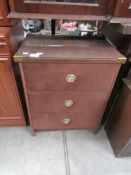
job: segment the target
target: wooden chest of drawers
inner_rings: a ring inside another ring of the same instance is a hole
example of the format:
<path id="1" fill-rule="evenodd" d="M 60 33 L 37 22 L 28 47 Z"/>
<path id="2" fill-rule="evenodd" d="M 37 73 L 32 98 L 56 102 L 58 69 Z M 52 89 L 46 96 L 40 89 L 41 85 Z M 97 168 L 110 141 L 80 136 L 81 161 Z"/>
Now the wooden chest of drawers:
<path id="1" fill-rule="evenodd" d="M 33 131 L 42 130 L 53 130 L 76 129 L 91 129 L 96 130 L 99 126 L 110 94 L 121 65 L 119 58 L 123 58 L 121 54 L 117 52 L 115 48 L 110 45 L 105 41 L 78 39 L 69 39 L 65 38 L 61 39 L 59 37 L 51 38 L 38 38 L 36 37 L 32 38 L 28 37 L 24 42 L 14 57 L 14 60 L 19 63 L 25 92 L 27 105 L 31 124 Z"/>

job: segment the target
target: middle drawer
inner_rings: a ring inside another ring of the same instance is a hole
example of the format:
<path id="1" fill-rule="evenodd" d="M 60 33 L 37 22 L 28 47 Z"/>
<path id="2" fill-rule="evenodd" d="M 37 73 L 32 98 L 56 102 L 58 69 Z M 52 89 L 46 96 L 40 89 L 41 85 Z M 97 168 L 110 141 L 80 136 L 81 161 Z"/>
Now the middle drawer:
<path id="1" fill-rule="evenodd" d="M 40 116 L 42 117 L 44 113 L 55 113 L 76 112 L 91 113 L 95 115 L 98 113 L 99 115 L 104 109 L 105 105 L 107 102 L 107 92 L 94 92 L 80 93 L 82 92 L 76 93 L 69 93 L 65 92 L 61 93 L 53 93 L 48 92 L 44 93 L 29 93 L 28 96 L 29 101 L 30 105 L 30 108 L 32 115 Z"/>

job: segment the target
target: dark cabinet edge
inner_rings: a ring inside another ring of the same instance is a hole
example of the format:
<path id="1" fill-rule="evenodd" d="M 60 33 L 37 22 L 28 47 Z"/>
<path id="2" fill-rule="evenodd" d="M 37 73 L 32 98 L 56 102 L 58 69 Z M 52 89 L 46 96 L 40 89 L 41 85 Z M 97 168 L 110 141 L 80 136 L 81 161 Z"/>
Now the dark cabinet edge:
<path id="1" fill-rule="evenodd" d="M 110 19 L 110 23 L 131 23 L 131 18 L 121 17 L 114 17 Z"/>
<path id="2" fill-rule="evenodd" d="M 83 64 L 83 60 L 84 62 L 84 64 L 101 64 L 99 63 L 103 64 L 107 63 L 114 64 L 121 64 L 119 65 L 125 64 L 125 61 L 120 61 L 118 57 L 118 59 L 108 59 L 110 60 L 104 59 L 87 59 L 89 60 L 85 59 L 78 60 L 70 59 L 59 59 L 55 58 L 57 59 L 53 58 L 25 58 L 21 56 L 14 56 L 14 62 L 18 63 L 31 62 L 36 62 L 51 63 L 62 64 L 64 63 L 73 64 L 71 63 L 76 64 Z"/>
<path id="3" fill-rule="evenodd" d="M 126 78 L 127 79 L 123 79 L 123 81 L 126 86 L 127 88 L 128 86 L 128 88 L 131 92 L 131 81 L 130 80 Z"/>
<path id="4" fill-rule="evenodd" d="M 8 18 L 28 18 L 43 19 L 66 19 L 73 20 L 71 19 L 76 20 L 86 20 L 93 21 L 97 20 L 104 21 L 109 20 L 109 17 L 108 16 L 104 16 L 90 15 L 76 15 L 66 14 L 68 15 L 64 14 L 52 14 L 36 13 L 23 13 L 11 12 L 8 16 Z"/>
<path id="5" fill-rule="evenodd" d="M 74 15 L 68 14 L 70 15 L 66 14 L 54 14 L 38 13 L 23 13 L 15 12 L 11 12 L 8 16 L 8 18 L 19 19 L 25 18 L 42 19 L 59 19 L 76 20 L 81 20 L 96 21 L 96 20 L 103 21 L 107 21 L 111 23 L 131 23 L 131 18 L 122 17 L 118 17 L 108 16 L 110 15 L 106 16 L 90 15 Z"/>

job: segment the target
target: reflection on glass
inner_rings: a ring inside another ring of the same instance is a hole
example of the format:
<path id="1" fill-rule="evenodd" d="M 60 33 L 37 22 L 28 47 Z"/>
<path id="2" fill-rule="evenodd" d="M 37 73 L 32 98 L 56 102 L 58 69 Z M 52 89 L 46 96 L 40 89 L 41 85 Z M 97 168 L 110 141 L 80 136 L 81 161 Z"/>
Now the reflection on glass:
<path id="1" fill-rule="evenodd" d="M 88 3 L 97 4 L 99 0 L 40 0 L 43 2 L 57 2 L 70 3 Z"/>

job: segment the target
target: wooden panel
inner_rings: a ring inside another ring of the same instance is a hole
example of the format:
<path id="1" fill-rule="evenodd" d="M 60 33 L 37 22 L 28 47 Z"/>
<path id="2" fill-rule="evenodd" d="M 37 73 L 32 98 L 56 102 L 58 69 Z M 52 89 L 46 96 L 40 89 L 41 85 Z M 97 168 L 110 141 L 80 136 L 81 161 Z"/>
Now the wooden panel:
<path id="1" fill-rule="evenodd" d="M 7 0 L 0 0 L 0 26 L 10 26 L 10 21 L 11 20 L 7 19 L 8 12 L 9 13 L 8 9 Z"/>
<path id="2" fill-rule="evenodd" d="M 45 113 L 56 113 L 59 111 L 60 113 L 69 111 L 72 112 L 80 112 L 91 113 L 97 116 L 98 115 L 102 113 L 104 106 L 106 104 L 108 92 L 103 93 L 97 92 L 74 93 L 69 93 L 65 92 L 59 93 L 54 93 L 46 92 L 44 93 L 40 93 L 28 94 L 29 98 L 30 105 L 32 113 L 32 115 L 38 115 L 42 116 L 44 112 Z M 73 101 L 73 105 L 70 107 L 66 107 L 65 105 L 65 101 L 67 100 L 71 100 Z"/>
<path id="3" fill-rule="evenodd" d="M 23 31 L 21 27 L 21 23 L 17 23 L 15 26 L 11 27 L 0 27 L 0 126 L 12 126 L 23 125 L 25 124 L 24 117 L 20 100 L 18 92 L 18 87 L 17 89 L 14 73 L 15 72 L 17 77 L 20 76 L 18 71 L 15 71 L 16 70 L 18 66 L 19 65 L 14 65 L 13 61 L 12 56 L 17 49 L 22 40 L 23 35 Z"/>
<path id="4" fill-rule="evenodd" d="M 56 3 L 57 2 L 38 1 L 34 1 L 16 0 L 10 0 L 11 11 L 27 13 L 38 13 L 61 14 L 69 14 L 92 15 L 106 15 L 108 3 L 108 0 L 98 0 L 97 3 L 92 3 L 95 1 L 84 1 L 86 2 L 90 2 L 86 4 L 78 3 L 65 3 L 63 4 L 62 2 Z"/>
<path id="5" fill-rule="evenodd" d="M 109 0 L 108 3 L 108 15 L 113 16 L 114 16 L 114 12 L 116 7 L 117 1 L 118 0 Z"/>
<path id="6" fill-rule="evenodd" d="M 96 129 L 99 124 L 99 118 L 100 120 L 101 116 L 95 116 L 91 113 L 68 113 L 70 112 L 62 114 L 60 113 L 44 113 L 43 116 L 32 117 L 32 124 L 34 129 L 37 130 L 61 130 L 78 129 Z M 70 121 L 68 125 L 65 125 L 63 120 L 67 118 L 68 119 L 70 119 Z"/>
<path id="7" fill-rule="evenodd" d="M 19 20 L 17 19 L 8 19 L 9 11 L 9 7 L 8 0 L 0 0 L 0 27 L 8 27 L 13 26 L 19 22 Z"/>
<path id="8" fill-rule="evenodd" d="M 9 61 L 2 61 L 4 62 L 0 62 L 0 125 L 10 125 L 12 120 L 16 122 L 15 123 L 16 125 L 21 124 L 19 125 L 24 124 L 23 114 L 22 111 L 19 99 L 18 94 L 16 87 L 15 80 L 13 74 L 11 65 Z M 18 118 L 18 122 L 17 120 Z"/>
<path id="9" fill-rule="evenodd" d="M 98 91 L 109 91 L 110 87 L 111 83 L 112 84 L 116 74 L 116 72 L 118 65 L 116 64 L 91 64 L 93 65 L 87 64 L 55 64 L 35 63 L 31 62 L 33 63 L 23 63 L 23 67 L 25 76 L 25 79 L 27 83 L 27 90 L 30 91 L 40 92 L 45 91 L 77 91 Z M 70 74 L 72 74 L 77 77 L 75 82 L 73 83 L 68 83 L 66 80 L 66 76 Z"/>
<path id="10" fill-rule="evenodd" d="M 113 149 L 116 156 L 131 156 L 131 150 L 129 150 L 131 148 L 128 144 L 130 137 L 131 139 L 131 130 L 130 123 L 131 105 L 130 107 L 131 101 L 131 90 L 127 87 L 129 86 L 125 85 L 123 90 L 118 101 L 114 110 L 112 116 L 109 121 L 106 127 L 106 130 L 108 137 Z M 128 154 L 127 153 L 128 150 Z M 128 145 L 128 148 L 127 146 Z"/>
<path id="11" fill-rule="evenodd" d="M 118 0 L 116 7 L 114 16 L 117 17 L 126 17 L 130 18 L 131 16 L 131 0 Z"/>

